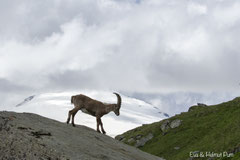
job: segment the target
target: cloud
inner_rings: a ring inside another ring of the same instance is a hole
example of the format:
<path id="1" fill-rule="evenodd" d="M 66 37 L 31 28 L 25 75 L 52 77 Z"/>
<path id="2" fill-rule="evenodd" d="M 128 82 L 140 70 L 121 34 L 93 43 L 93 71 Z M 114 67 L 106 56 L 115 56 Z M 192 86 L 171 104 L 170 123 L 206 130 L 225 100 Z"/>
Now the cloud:
<path id="1" fill-rule="evenodd" d="M 192 3 L 194 2 L 188 4 L 188 12 L 193 15 L 202 15 L 207 14 L 207 6 L 196 3 Z"/>
<path id="2" fill-rule="evenodd" d="M 138 1 L 130 0 L 121 1 L 115 0 L 97 0 L 79 1 L 75 0 L 69 1 L 57 0 L 49 1 L 45 0 L 37 2 L 27 0 L 15 1 L 10 2 L 0 1 L 1 12 L 0 19 L 1 24 L 0 29 L 0 78 L 7 80 L 17 86 L 27 86 L 35 90 L 68 90 L 76 87 L 83 88 L 93 88 L 118 90 L 130 92 L 166 92 L 200 92 L 227 91 L 238 92 L 240 75 L 235 72 L 240 66 L 239 43 L 240 26 L 240 19 L 239 15 L 240 3 L 232 0 L 195 1 L 183 0 L 172 0 L 168 1 L 158 0 L 142 0 Z M 16 86 L 15 90 L 22 90 Z M 3 88 L 6 92 L 8 89 Z"/>
<path id="3" fill-rule="evenodd" d="M 4 90 L 2 91 L 7 90 L 9 92 L 15 91 L 14 92 L 17 90 L 18 91 L 28 90 L 30 89 L 26 86 L 19 86 L 17 85 L 13 82 L 11 82 L 5 79 L 0 78 L 0 90 Z"/>
<path id="4" fill-rule="evenodd" d="M 0 108 L 3 109 L 5 108 L 6 110 L 9 106 L 10 105 L 14 105 L 20 101 L 22 99 L 22 95 L 31 93 L 34 91 L 26 85 L 27 86 L 16 85 L 15 82 L 12 82 L 6 79 L 0 78 Z"/>
<path id="5" fill-rule="evenodd" d="M 233 99 L 238 96 L 239 96 L 239 92 L 215 92 L 203 93 L 183 92 L 175 92 L 173 93 L 164 93 L 160 94 L 152 93 L 137 93 L 129 94 L 133 97 L 144 100 L 149 103 L 150 103 L 158 108 L 163 112 L 167 113 L 171 116 L 178 114 L 182 112 L 187 112 L 190 106 L 197 105 L 197 103 L 203 103 L 207 105 L 214 105 L 229 101 Z"/>

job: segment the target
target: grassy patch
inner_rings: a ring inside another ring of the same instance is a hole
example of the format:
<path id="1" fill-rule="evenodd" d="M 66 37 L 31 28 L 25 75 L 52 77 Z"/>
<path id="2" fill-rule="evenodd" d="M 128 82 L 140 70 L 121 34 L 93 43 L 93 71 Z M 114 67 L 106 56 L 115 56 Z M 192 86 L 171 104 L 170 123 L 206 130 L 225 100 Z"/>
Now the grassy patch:
<path id="1" fill-rule="evenodd" d="M 157 122 L 152 124 L 142 126 L 129 131 L 123 134 L 125 138 L 124 143 L 131 145 L 135 145 L 135 142 L 128 143 L 128 138 L 134 138 L 139 135 L 145 136 L 149 133 L 153 133 L 154 138 L 149 141 L 142 147 L 140 149 L 149 153 L 162 157 L 166 158 L 168 160 L 184 160 L 190 157 L 189 156 L 190 152 L 198 151 L 203 153 L 210 152 L 218 153 L 225 152 L 231 152 L 233 148 L 239 145 L 240 141 L 240 98 L 235 98 L 234 100 L 221 104 L 204 107 L 195 107 L 195 109 L 190 112 L 183 113 L 167 119 L 171 122 L 176 119 L 183 120 L 180 126 L 176 128 L 169 128 L 166 132 L 162 132 L 160 128 L 164 121 Z M 226 158 L 231 160 L 239 159 L 240 155 L 238 152 L 233 158 Z M 199 158 L 202 159 L 208 159 L 206 158 Z M 223 159 L 222 157 L 217 159 Z"/>

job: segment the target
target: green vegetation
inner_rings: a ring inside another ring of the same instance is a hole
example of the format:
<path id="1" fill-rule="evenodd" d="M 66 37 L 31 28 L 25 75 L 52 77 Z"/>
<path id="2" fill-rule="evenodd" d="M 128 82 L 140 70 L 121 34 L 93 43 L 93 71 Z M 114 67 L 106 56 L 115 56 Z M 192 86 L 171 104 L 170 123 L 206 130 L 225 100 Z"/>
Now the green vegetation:
<path id="1" fill-rule="evenodd" d="M 240 98 L 235 98 L 234 100 L 224 103 L 216 105 L 208 106 L 196 106 L 192 107 L 191 111 L 183 113 L 167 119 L 171 122 L 176 119 L 182 120 L 180 126 L 175 128 L 170 128 L 163 132 L 161 129 L 161 126 L 166 120 L 143 126 L 136 128 L 116 137 L 116 139 L 123 137 L 122 141 L 127 144 L 135 146 L 136 142 L 136 137 L 140 135 L 145 136 L 150 133 L 151 133 L 155 136 L 142 147 L 139 147 L 139 149 L 166 159 L 169 160 L 186 160 L 190 158 L 190 152 L 195 152 L 199 154 L 202 152 L 206 156 L 206 152 L 221 153 L 225 152 L 230 153 L 236 151 L 236 147 L 238 150 L 232 158 L 214 158 L 223 160 L 227 159 L 236 160 L 240 160 L 240 152 L 239 154 L 240 146 Z M 207 159 L 210 157 L 204 158 L 194 158 L 197 159 Z M 134 141 L 129 141 L 130 138 L 135 139 Z"/>

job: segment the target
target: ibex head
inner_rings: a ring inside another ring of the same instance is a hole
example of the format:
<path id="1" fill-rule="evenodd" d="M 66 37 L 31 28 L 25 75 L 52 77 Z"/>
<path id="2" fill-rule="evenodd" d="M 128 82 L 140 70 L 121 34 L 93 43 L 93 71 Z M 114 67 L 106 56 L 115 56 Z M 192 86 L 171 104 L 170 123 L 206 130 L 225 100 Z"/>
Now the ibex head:
<path id="1" fill-rule="evenodd" d="M 114 92 L 113 95 L 114 93 L 117 97 L 117 104 L 115 106 L 114 112 L 118 117 L 120 114 L 121 100 L 121 98 L 119 94 Z"/>

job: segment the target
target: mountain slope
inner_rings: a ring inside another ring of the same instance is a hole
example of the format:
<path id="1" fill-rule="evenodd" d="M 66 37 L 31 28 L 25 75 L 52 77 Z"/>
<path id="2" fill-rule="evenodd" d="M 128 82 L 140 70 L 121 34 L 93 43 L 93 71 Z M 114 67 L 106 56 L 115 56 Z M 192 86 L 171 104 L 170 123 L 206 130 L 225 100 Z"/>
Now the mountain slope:
<path id="1" fill-rule="evenodd" d="M 138 146 L 142 150 L 147 152 L 164 158 L 168 160 L 180 160 L 191 159 L 194 155 L 195 157 L 203 155 L 202 159 L 214 158 L 223 159 L 240 159 L 240 98 L 235 98 L 234 100 L 224 103 L 218 105 L 206 106 L 203 104 L 191 107 L 188 112 L 183 113 L 162 121 L 136 128 L 116 137 L 116 139 L 120 140 L 130 145 Z M 152 138 L 147 141 L 144 145 L 138 145 L 138 141 L 142 140 L 138 137 L 144 137 L 152 133 Z"/>
<path id="2" fill-rule="evenodd" d="M 116 103 L 117 99 L 115 95 L 111 92 L 103 91 L 89 91 L 73 92 L 47 93 L 35 95 L 33 99 L 27 98 L 16 107 L 14 107 L 9 111 L 22 112 L 29 112 L 34 113 L 50 118 L 63 122 L 67 120 L 68 111 L 72 109 L 73 105 L 69 102 L 72 95 L 80 94 L 84 94 L 92 98 L 108 103 Z M 121 94 L 122 98 L 122 105 L 120 111 L 120 116 L 116 116 L 113 112 L 111 112 L 103 117 L 102 120 L 107 134 L 113 137 L 126 131 L 142 125 L 142 124 L 151 123 L 167 118 L 167 114 L 161 112 L 158 108 L 138 99 L 133 98 L 125 96 Z M 85 114 L 79 111 L 75 117 L 75 123 L 85 125 L 94 129 L 96 128 L 96 121 L 95 117 Z"/>
<path id="3" fill-rule="evenodd" d="M 46 159 L 61 160 L 128 160 L 163 160 L 160 158 L 143 152 L 135 148 L 126 145 L 113 139 L 113 138 L 107 136 L 99 133 L 87 127 L 81 126 L 72 127 L 72 126 L 34 114 L 26 113 L 4 112 L 0 112 L 0 159 L 27 159 L 42 160 Z"/>

